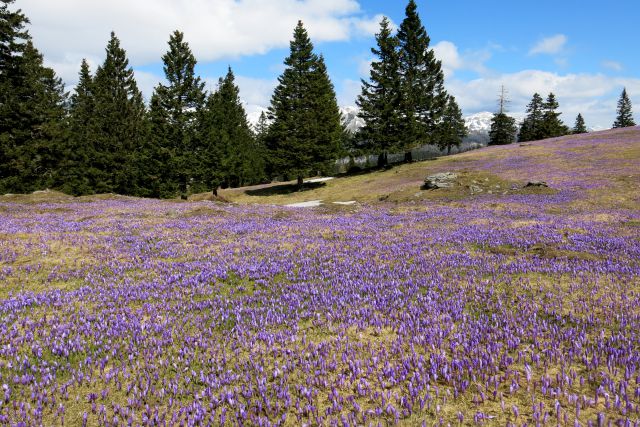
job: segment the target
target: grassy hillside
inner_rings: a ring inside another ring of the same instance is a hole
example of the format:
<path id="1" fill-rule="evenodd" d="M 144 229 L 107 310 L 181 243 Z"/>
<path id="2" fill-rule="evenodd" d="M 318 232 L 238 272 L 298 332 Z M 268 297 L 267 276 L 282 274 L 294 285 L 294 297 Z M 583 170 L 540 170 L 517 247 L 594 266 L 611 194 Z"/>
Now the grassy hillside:
<path id="1" fill-rule="evenodd" d="M 591 205 L 606 203 L 632 207 L 637 201 L 633 196 L 637 193 L 640 174 L 638 167 L 640 156 L 640 130 L 636 127 L 571 136 L 529 143 L 490 147 L 457 155 L 396 167 L 390 170 L 334 179 L 314 189 L 301 192 L 294 191 L 294 186 L 278 184 L 237 189 L 222 190 L 221 195 L 231 201 L 242 203 L 259 203 L 286 204 L 312 200 L 322 200 L 326 202 L 355 200 L 361 202 L 374 202 L 381 199 L 395 202 L 418 201 L 423 199 L 452 200 L 466 199 L 471 196 L 470 185 L 478 185 L 485 190 L 479 196 L 484 198 L 489 190 L 496 195 L 507 193 L 507 195 L 527 193 L 532 190 L 513 190 L 512 187 L 521 187 L 529 181 L 540 180 L 547 181 L 552 189 L 584 195 L 580 199 Z M 458 185 L 451 190 L 419 191 L 425 177 L 431 174 L 444 171 L 453 171 L 461 174 Z M 613 200 L 611 192 L 615 193 L 618 198 Z"/>
<path id="2" fill-rule="evenodd" d="M 640 405 L 640 129 L 632 128 L 504 147 L 495 147 L 365 175 L 336 179 L 309 191 L 281 194 L 262 188 L 226 191 L 223 196 L 241 203 L 146 200 L 109 195 L 75 198 L 52 192 L 0 197 L 0 425 L 286 425 L 632 425 L 639 421 Z M 442 171 L 456 171 L 461 177 L 452 189 L 420 191 L 424 176 Z M 358 200 L 357 205 L 296 209 L 276 205 L 318 199 L 329 201 Z M 528 180 L 545 180 L 550 188 L 522 189 Z M 471 195 L 470 185 L 483 189 Z"/>

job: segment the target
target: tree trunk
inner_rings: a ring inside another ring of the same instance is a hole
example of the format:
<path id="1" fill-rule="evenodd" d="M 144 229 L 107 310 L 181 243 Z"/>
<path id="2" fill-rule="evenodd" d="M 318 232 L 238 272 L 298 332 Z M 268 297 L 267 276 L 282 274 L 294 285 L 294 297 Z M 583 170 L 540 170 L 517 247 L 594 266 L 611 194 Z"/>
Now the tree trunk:
<path id="1" fill-rule="evenodd" d="M 384 168 L 388 165 L 387 151 L 380 153 L 378 157 L 378 168 Z"/>
<path id="2" fill-rule="evenodd" d="M 405 163 L 412 163 L 412 153 L 411 151 L 407 151 L 406 153 L 405 151 L 405 155 L 404 157 Z"/>
<path id="3" fill-rule="evenodd" d="M 450 155 L 451 153 L 451 145 L 448 145 L 447 148 L 447 155 Z"/>
<path id="4" fill-rule="evenodd" d="M 303 176 L 299 175 L 297 178 L 297 185 L 298 191 L 302 191 L 304 182 L 303 181 Z"/>
<path id="5" fill-rule="evenodd" d="M 212 190 L 212 195 L 215 199 L 218 195 L 218 186 L 219 185 L 215 184 Z"/>

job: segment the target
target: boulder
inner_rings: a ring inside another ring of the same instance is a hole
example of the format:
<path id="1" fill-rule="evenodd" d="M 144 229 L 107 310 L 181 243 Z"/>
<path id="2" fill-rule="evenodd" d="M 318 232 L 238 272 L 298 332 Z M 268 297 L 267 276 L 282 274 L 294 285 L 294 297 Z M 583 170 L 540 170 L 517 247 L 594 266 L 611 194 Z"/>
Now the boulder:
<path id="1" fill-rule="evenodd" d="M 525 188 L 530 187 L 549 187 L 549 185 L 544 181 L 530 181 L 524 186 Z"/>
<path id="2" fill-rule="evenodd" d="M 444 172 L 431 175 L 425 178 L 423 188 L 428 189 L 451 188 L 454 184 L 455 179 L 457 179 L 458 175 L 454 173 L 450 172 Z"/>
<path id="3" fill-rule="evenodd" d="M 480 193 L 483 192 L 483 189 L 477 185 L 471 185 L 467 187 L 470 189 L 470 190 L 472 194 Z"/>

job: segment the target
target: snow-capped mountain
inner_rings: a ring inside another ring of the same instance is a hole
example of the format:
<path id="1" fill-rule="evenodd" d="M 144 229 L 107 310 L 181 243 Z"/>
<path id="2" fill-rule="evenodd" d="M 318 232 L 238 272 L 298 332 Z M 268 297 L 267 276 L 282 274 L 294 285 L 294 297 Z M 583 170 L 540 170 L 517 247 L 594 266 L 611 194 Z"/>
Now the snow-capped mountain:
<path id="1" fill-rule="evenodd" d="M 465 117 L 465 122 L 470 134 L 488 134 L 491 124 L 491 120 L 494 114 L 490 112 L 481 112 L 471 115 Z M 353 132 L 364 126 L 364 120 L 359 117 L 358 116 L 359 109 L 354 106 L 345 106 L 340 108 L 344 122 L 348 129 Z"/>
<path id="2" fill-rule="evenodd" d="M 464 120 L 469 133 L 488 133 L 490 129 L 491 125 L 491 120 L 494 114 L 490 112 L 480 112 L 465 117 Z"/>
<path id="3" fill-rule="evenodd" d="M 343 119 L 343 123 L 348 131 L 354 133 L 365 125 L 364 120 L 358 116 L 359 108 L 355 106 L 345 106 L 339 108 Z"/>
<path id="4" fill-rule="evenodd" d="M 488 143 L 488 136 L 491 125 L 491 120 L 494 113 L 485 111 L 466 116 L 464 119 L 469 133 L 467 140 L 484 144 Z M 359 110 L 358 106 L 341 106 L 340 110 L 343 119 L 343 123 L 350 132 L 355 132 L 359 129 L 364 126 L 364 120 L 358 116 Z M 264 108 L 259 108 L 248 114 L 248 120 L 254 127 L 258 120 L 260 113 Z M 517 123 L 521 122 L 523 118 L 523 114 L 517 114 L 507 113 L 511 116 L 515 118 Z"/>

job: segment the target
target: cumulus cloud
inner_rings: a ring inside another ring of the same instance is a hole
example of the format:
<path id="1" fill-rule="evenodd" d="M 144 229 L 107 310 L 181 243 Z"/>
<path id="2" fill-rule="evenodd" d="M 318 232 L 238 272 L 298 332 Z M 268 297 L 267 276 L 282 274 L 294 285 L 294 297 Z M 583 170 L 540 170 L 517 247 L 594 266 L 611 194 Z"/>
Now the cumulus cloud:
<path id="1" fill-rule="evenodd" d="M 457 47 L 454 43 L 447 41 L 442 41 L 433 46 L 433 48 L 435 55 L 442 63 L 443 71 L 446 77 L 452 76 L 455 70 L 462 68 L 463 64 L 463 61 L 458 51 Z"/>
<path id="2" fill-rule="evenodd" d="M 543 54 L 547 54 L 552 55 L 557 54 L 562 52 L 568 40 L 565 34 L 558 34 L 553 36 L 545 38 L 539 41 L 530 49 L 529 53 L 530 55 Z"/>
<path id="3" fill-rule="evenodd" d="M 558 98 L 563 119 L 567 125 L 572 125 L 576 115 L 580 112 L 584 116 L 588 126 L 602 129 L 610 127 L 615 117 L 615 105 L 621 91 L 625 85 L 630 96 L 640 98 L 640 78 L 614 78 L 601 74 L 561 74 L 537 70 L 525 70 L 517 73 L 488 75 L 469 81 L 452 79 L 447 85 L 447 89 L 455 96 L 465 114 L 469 114 L 482 111 L 495 111 L 498 93 L 502 84 L 509 92 L 511 102 L 509 110 L 517 115 L 523 113 L 532 96 L 536 92 L 545 97 L 552 91 Z"/>
<path id="4" fill-rule="evenodd" d="M 364 18 L 358 18 L 353 21 L 353 26 L 361 35 L 368 36 L 379 33 L 380 29 L 380 23 L 385 15 L 381 14 L 378 14 L 373 17 L 369 19 Z M 390 28 L 395 32 L 398 26 L 390 19 L 392 18 L 387 17 L 390 21 Z"/>
<path id="5" fill-rule="evenodd" d="M 461 53 L 456 45 L 449 41 L 441 41 L 433 46 L 433 48 L 436 58 L 441 61 L 444 74 L 447 79 L 451 78 L 457 70 L 471 70 L 481 74 L 487 72 L 485 64 L 491 57 L 493 49 L 499 49 L 498 45 L 492 45 L 486 48 L 471 51 L 466 51 Z"/>
<path id="6" fill-rule="evenodd" d="M 134 66 L 157 62 L 165 51 L 170 34 L 177 29 L 182 31 L 199 61 L 206 61 L 265 53 L 272 49 L 287 47 L 297 20 L 302 19 L 313 40 L 317 42 L 346 40 L 357 34 L 373 34 L 377 29 L 378 16 L 371 18 L 363 14 L 357 0 L 135 0 L 60 0 L 54 1 L 22 0 L 20 6 L 32 22 L 30 30 L 38 47 L 52 63 L 58 64 L 60 69 L 78 65 L 81 57 L 102 58 L 111 30 L 115 31 Z"/>

